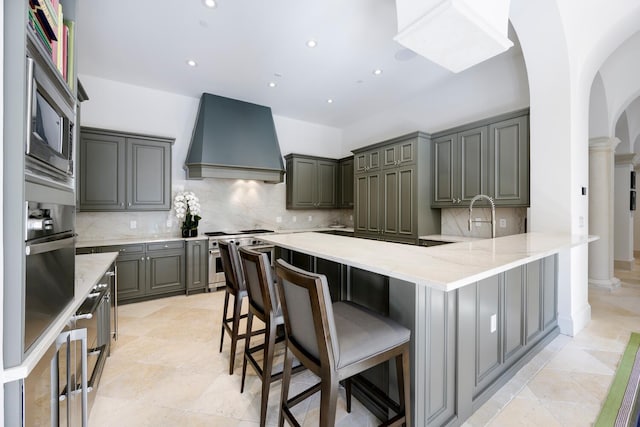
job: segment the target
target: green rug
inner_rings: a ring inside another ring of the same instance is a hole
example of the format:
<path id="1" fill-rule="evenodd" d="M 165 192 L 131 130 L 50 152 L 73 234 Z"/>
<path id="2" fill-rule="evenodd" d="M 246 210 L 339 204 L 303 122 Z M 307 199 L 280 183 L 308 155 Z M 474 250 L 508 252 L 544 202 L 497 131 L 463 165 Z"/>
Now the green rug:
<path id="1" fill-rule="evenodd" d="M 640 333 L 632 333 L 628 344 L 617 369 L 616 374 L 602 409 L 593 427 L 621 427 L 638 426 L 638 390 L 640 382 L 640 355 L 638 351 L 640 347 Z"/>

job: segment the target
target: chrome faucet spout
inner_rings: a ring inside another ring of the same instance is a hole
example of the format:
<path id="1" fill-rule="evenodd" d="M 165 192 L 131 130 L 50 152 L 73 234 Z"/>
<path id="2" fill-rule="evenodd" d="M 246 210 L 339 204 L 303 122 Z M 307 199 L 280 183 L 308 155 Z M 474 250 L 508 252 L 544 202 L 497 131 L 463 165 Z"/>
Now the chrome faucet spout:
<path id="1" fill-rule="evenodd" d="M 486 223 L 490 222 L 491 226 L 491 238 L 495 238 L 495 203 L 491 197 L 483 194 L 479 194 L 474 196 L 470 202 L 469 209 L 469 220 L 468 218 L 469 231 L 472 231 L 472 227 L 474 223 Z M 474 203 L 480 199 L 484 199 L 488 200 L 491 206 L 491 221 L 475 220 L 472 219 L 472 211 Z"/>

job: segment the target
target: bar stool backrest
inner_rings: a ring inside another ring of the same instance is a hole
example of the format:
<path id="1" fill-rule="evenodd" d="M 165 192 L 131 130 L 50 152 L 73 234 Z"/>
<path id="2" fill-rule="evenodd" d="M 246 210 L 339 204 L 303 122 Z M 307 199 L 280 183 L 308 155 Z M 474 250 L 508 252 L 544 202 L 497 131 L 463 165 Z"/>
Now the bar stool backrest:
<path id="1" fill-rule="evenodd" d="M 266 253 L 255 251 L 241 246 L 239 253 L 250 303 L 254 309 L 259 311 L 264 317 L 271 313 L 277 314 L 280 307 L 271 275 L 271 271 L 269 259 Z"/>
<path id="2" fill-rule="evenodd" d="M 336 332 L 332 305 L 326 276 L 308 272 L 293 266 L 278 258 L 276 266 L 276 271 L 278 278 L 278 284 L 287 338 L 294 354 L 308 368 L 319 375 L 321 370 L 328 369 L 334 370 L 339 351 Z M 306 362 L 312 362 L 315 366 L 311 367 Z"/>
<path id="3" fill-rule="evenodd" d="M 226 286 L 231 289 L 233 294 L 235 294 L 246 289 L 244 277 L 238 254 L 238 249 L 235 244 L 220 240 L 218 243 L 220 251 L 221 259 L 225 277 Z"/>

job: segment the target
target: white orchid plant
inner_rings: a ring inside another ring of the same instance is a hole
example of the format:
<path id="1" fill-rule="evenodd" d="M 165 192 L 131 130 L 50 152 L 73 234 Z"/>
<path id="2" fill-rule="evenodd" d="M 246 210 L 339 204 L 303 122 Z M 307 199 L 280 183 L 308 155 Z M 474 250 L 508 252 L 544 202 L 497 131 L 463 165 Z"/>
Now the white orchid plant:
<path id="1" fill-rule="evenodd" d="M 184 219 L 181 228 L 182 230 L 189 229 L 197 229 L 199 220 L 201 219 L 200 214 L 200 205 L 198 197 L 192 192 L 187 191 L 183 192 L 177 193 L 174 199 L 174 207 L 177 219 Z"/>

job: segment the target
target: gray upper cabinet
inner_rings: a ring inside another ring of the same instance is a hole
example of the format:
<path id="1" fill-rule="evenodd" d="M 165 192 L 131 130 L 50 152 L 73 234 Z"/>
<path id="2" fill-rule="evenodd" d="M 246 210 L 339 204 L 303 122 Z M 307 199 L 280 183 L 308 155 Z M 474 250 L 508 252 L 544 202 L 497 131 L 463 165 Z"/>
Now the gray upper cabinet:
<path id="1" fill-rule="evenodd" d="M 87 211 L 161 210 L 169 210 L 171 206 L 171 147 L 173 139 L 140 135 L 90 128 L 82 128 L 79 149 L 79 168 L 78 195 L 79 209 Z"/>
<path id="2" fill-rule="evenodd" d="M 431 151 L 429 135 L 420 132 L 416 132 L 354 151 L 355 170 L 354 219 L 354 229 L 356 237 L 362 237 L 409 243 L 417 243 L 418 236 L 422 234 L 438 234 L 440 230 L 440 216 L 438 211 L 430 209 L 431 191 L 429 167 Z"/>
<path id="3" fill-rule="evenodd" d="M 520 206 L 529 206 L 529 139 L 528 116 L 521 116 L 489 125 L 490 142 L 489 147 L 489 190 L 497 205 Z"/>
<path id="4" fill-rule="evenodd" d="M 354 151 L 354 174 L 369 173 L 374 172 L 380 170 L 381 166 L 381 153 L 380 149 L 371 149 L 363 152 Z"/>
<path id="5" fill-rule="evenodd" d="M 79 178 L 78 189 L 80 210 L 125 210 L 125 168 L 126 146 L 124 137 L 114 135 L 89 132 L 82 132 L 79 154 Z"/>
<path id="6" fill-rule="evenodd" d="M 354 160 L 353 156 L 351 156 L 340 160 L 338 165 L 339 169 L 339 177 L 338 181 L 339 185 L 338 198 L 338 208 L 353 208 L 354 204 Z"/>
<path id="7" fill-rule="evenodd" d="M 432 179 L 433 193 L 432 206 L 439 208 L 468 206 L 471 199 L 478 194 L 486 194 L 494 198 L 496 205 L 507 206 L 529 206 L 529 149 L 528 110 L 523 110 L 463 126 L 436 134 L 433 141 L 433 172 Z"/>
<path id="8" fill-rule="evenodd" d="M 303 209 L 336 208 L 338 204 L 337 192 L 338 188 L 338 160 L 295 154 L 285 155 L 286 163 L 286 209 Z"/>

